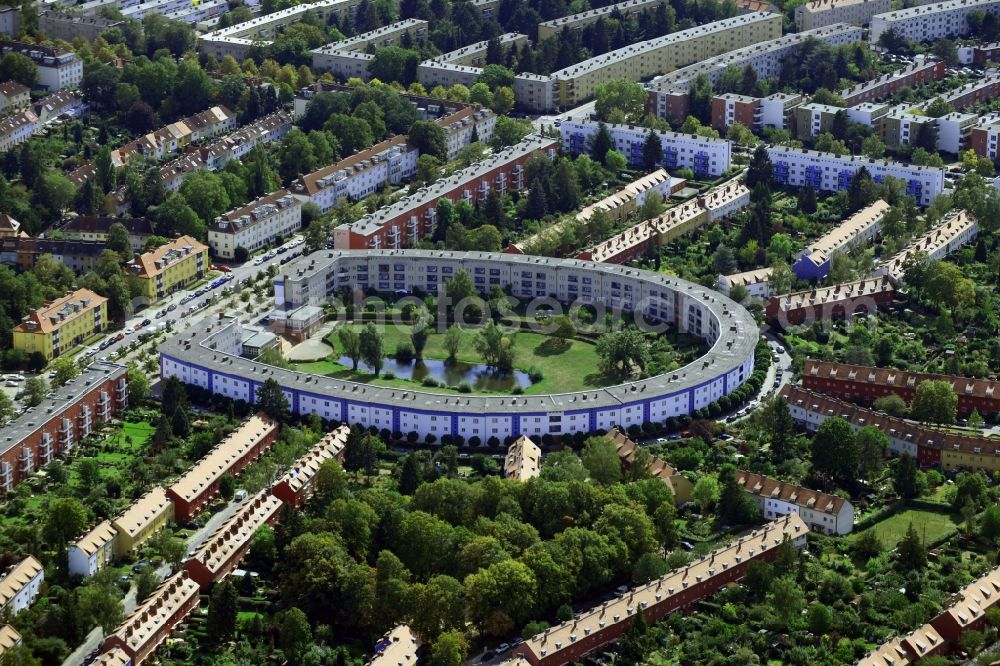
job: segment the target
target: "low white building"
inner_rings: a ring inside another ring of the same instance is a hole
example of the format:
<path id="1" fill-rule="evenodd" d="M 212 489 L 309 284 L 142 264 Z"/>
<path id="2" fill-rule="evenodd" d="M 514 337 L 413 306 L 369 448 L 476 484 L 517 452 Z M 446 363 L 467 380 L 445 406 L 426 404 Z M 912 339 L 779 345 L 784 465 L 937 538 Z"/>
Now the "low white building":
<path id="1" fill-rule="evenodd" d="M 37 86 L 52 91 L 78 87 L 82 80 L 83 72 L 82 60 L 74 53 L 65 49 L 19 42 L 8 42 L 0 44 L 0 51 L 4 54 L 11 52 L 18 53 L 32 59 L 38 67 L 38 75 Z"/>
<path id="2" fill-rule="evenodd" d="M 29 607 L 35 600 L 39 593 L 41 584 L 44 579 L 44 569 L 39 561 L 33 556 L 28 556 L 16 565 L 12 566 L 0 580 L 0 611 L 6 611 L 13 615 Z"/>
<path id="3" fill-rule="evenodd" d="M 905 164 L 888 160 L 876 160 L 864 157 L 846 155 L 840 156 L 835 154 L 784 146 L 769 146 L 767 150 L 774 167 L 774 179 L 777 184 L 799 188 L 807 186 L 819 190 L 835 192 L 848 189 L 856 173 L 864 166 L 877 183 L 889 176 L 902 180 L 905 184 L 906 194 L 914 197 L 919 205 L 927 207 L 944 189 L 944 168 Z"/>
<path id="4" fill-rule="evenodd" d="M 258 199 L 243 207 L 230 211 L 215 219 L 208 231 L 208 242 L 214 256 L 230 260 L 235 258 L 236 249 L 241 247 L 251 252 L 267 246 L 277 238 L 286 236 L 300 230 L 302 225 L 302 201 L 287 190 L 281 190 Z"/>
<path id="5" fill-rule="evenodd" d="M 680 168 L 691 168 L 698 177 L 708 176 L 717 177 L 728 171 L 731 165 L 731 143 L 726 140 L 679 133 L 653 130 L 660 139 L 663 151 L 662 166 L 670 172 Z M 609 124 L 605 125 L 612 138 L 614 148 L 625 156 L 630 164 L 641 164 L 643 159 L 643 145 L 650 130 L 641 126 Z M 577 122 L 563 122 L 559 128 L 563 149 L 575 154 L 589 151 L 591 137 L 597 133 L 601 123 L 590 121 Z"/>
<path id="6" fill-rule="evenodd" d="M 767 300 L 773 295 L 769 283 L 772 269 L 768 267 L 757 269 L 735 274 L 718 276 L 716 289 L 728 296 L 734 286 L 739 285 L 747 289 L 749 296 Z"/>
<path id="7" fill-rule="evenodd" d="M 109 520 L 104 520 L 77 541 L 68 547 L 68 556 L 69 570 L 71 574 L 87 577 L 94 575 L 113 559 L 114 551 L 114 541 L 117 536 L 117 532 Z"/>
<path id="8" fill-rule="evenodd" d="M 25 109 L 0 119 L 0 151 L 5 151 L 18 145 L 29 139 L 39 128 L 38 116 L 30 109 Z"/>
<path id="9" fill-rule="evenodd" d="M 765 520 L 773 520 L 792 513 L 798 514 L 811 530 L 821 532 L 828 535 L 848 535 L 854 528 L 854 508 L 850 502 L 842 498 L 750 472 L 738 471 L 736 475 L 737 484 L 750 496 L 761 511 Z"/>
<path id="10" fill-rule="evenodd" d="M 380 190 L 387 184 L 397 185 L 415 174 L 419 152 L 407 142 L 406 137 L 395 136 L 336 163 L 303 176 L 293 183 L 291 190 L 296 196 L 313 203 L 324 213 L 333 208 L 341 198 L 357 201 Z"/>

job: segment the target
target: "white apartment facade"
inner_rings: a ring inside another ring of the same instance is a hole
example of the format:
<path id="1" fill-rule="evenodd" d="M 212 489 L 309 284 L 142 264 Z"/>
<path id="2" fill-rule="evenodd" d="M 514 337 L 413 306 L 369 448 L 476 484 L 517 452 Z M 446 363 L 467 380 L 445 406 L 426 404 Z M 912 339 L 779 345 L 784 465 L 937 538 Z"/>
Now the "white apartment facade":
<path id="1" fill-rule="evenodd" d="M 765 300 L 770 298 L 773 294 L 769 282 L 772 272 L 772 268 L 762 268 L 735 274 L 718 276 L 716 289 L 729 297 L 732 288 L 739 285 L 746 289 L 749 296 Z"/>
<path id="2" fill-rule="evenodd" d="M 906 185 L 906 193 L 914 197 L 920 206 L 928 206 L 944 189 L 944 168 L 910 165 L 887 160 L 876 160 L 851 155 L 839 156 L 835 154 L 784 146 L 771 146 L 767 149 L 774 168 L 774 178 L 778 185 L 797 187 L 809 186 L 819 190 L 836 192 L 848 188 L 854 176 L 863 166 L 877 183 L 889 176 L 902 180 Z"/>
<path id="3" fill-rule="evenodd" d="M 670 172 L 680 168 L 690 168 L 698 176 L 720 176 L 731 168 L 731 143 L 726 140 L 672 132 L 653 131 L 660 139 L 663 150 L 662 166 Z M 607 128 L 613 140 L 614 148 L 625 156 L 629 164 L 642 164 L 643 145 L 650 130 L 641 126 L 608 124 Z M 562 122 L 560 132 L 563 149 L 575 154 L 587 152 L 591 137 L 598 132 L 600 123 L 589 121 L 577 122 Z"/>
<path id="4" fill-rule="evenodd" d="M 277 238 L 287 236 L 301 229 L 302 200 L 294 196 L 287 190 L 279 190 L 238 209 L 233 210 L 215 219 L 208 231 L 208 244 L 216 257 L 227 259 L 234 259 L 237 248 L 241 247 L 251 252 L 267 246 Z"/>
<path id="5" fill-rule="evenodd" d="M 845 23 L 857 26 L 869 25 L 874 15 L 890 11 L 891 7 L 891 0 L 815 0 L 795 8 L 794 17 L 796 26 L 799 31 L 809 30 L 837 23 Z"/>
<path id="6" fill-rule="evenodd" d="M 0 119 L 0 151 L 5 151 L 22 143 L 30 138 L 39 128 L 38 116 L 30 108 Z"/>
<path id="7" fill-rule="evenodd" d="M 6 611 L 13 615 L 25 610 L 34 602 L 40 591 L 40 587 L 44 579 L 44 569 L 39 561 L 33 556 L 29 556 L 10 568 L 0 580 L 0 610 Z"/>
<path id="8" fill-rule="evenodd" d="M 950 37 L 963 36 L 969 34 L 968 16 L 974 12 L 985 14 L 990 13 L 1000 17 L 1000 0 L 949 0 L 945 2 L 920 5 L 906 9 L 879 14 L 872 17 L 870 28 L 869 39 L 872 44 L 877 43 L 882 34 L 888 30 L 893 30 L 898 37 L 919 42 L 930 42 L 942 37 Z"/>
<path id="9" fill-rule="evenodd" d="M 68 567 L 71 574 L 87 577 L 94 575 L 111 561 L 114 555 L 114 541 L 117 536 L 117 532 L 109 520 L 104 520 L 81 538 L 68 547 Z"/>

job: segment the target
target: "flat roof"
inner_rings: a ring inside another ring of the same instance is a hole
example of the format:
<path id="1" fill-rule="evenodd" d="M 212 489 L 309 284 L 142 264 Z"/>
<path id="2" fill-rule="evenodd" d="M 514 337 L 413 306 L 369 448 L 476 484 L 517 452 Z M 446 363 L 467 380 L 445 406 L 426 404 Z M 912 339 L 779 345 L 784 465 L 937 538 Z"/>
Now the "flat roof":
<path id="1" fill-rule="evenodd" d="M 363 49 L 370 43 L 388 35 L 418 27 L 426 27 L 429 22 L 419 19 L 409 18 L 345 39 L 333 42 L 315 49 L 310 53 L 319 54 L 333 54 Z"/>
<path id="2" fill-rule="evenodd" d="M 537 476 L 540 472 L 541 450 L 531 439 L 522 434 L 509 448 L 505 457 L 504 470 L 504 478 L 520 481 L 526 481 Z"/>
<path id="3" fill-rule="evenodd" d="M 965 8 L 973 9 L 989 5 L 1000 4 L 1000 0 L 945 0 L 947 1 L 915 6 L 907 9 L 896 10 L 875 15 L 872 20 L 880 20 L 890 23 L 897 21 L 909 20 L 929 15 L 949 12 Z"/>
<path id="4" fill-rule="evenodd" d="M 731 371 L 751 357 L 759 336 L 758 324 L 748 312 L 717 291 L 669 276 L 615 264 L 514 254 L 420 250 L 321 250 L 288 264 L 278 278 L 287 282 L 334 269 L 339 259 L 390 260 L 395 257 L 427 261 L 431 260 L 480 262 L 492 261 L 518 268 L 586 270 L 601 278 L 628 278 L 641 280 L 658 289 L 667 289 L 701 303 L 718 322 L 720 335 L 706 354 L 686 366 L 664 374 L 619 385 L 578 392 L 541 395 L 504 396 L 455 395 L 373 385 L 348 381 L 271 366 L 212 349 L 209 342 L 220 328 L 239 324 L 231 319 L 220 324 L 211 318 L 201 319 L 201 324 L 167 339 L 158 347 L 161 354 L 233 377 L 254 378 L 257 382 L 271 377 L 288 389 L 339 397 L 362 403 L 366 402 L 438 412 L 459 411 L 471 414 L 501 411 L 514 413 L 580 410 L 614 407 L 640 399 L 687 390 Z"/>
<path id="5" fill-rule="evenodd" d="M 91 364 L 82 370 L 80 374 L 52 392 L 52 397 L 47 397 L 41 404 L 30 408 L 0 429 L 0 456 L 16 447 L 29 436 L 46 425 L 51 418 L 78 402 L 80 396 L 98 384 L 108 379 L 116 379 L 125 375 L 128 369 L 121 365 L 100 361 Z"/>
<path id="6" fill-rule="evenodd" d="M 387 632 L 374 647 L 372 657 L 367 661 L 367 666 L 408 666 L 417 662 L 417 652 L 421 647 L 423 643 L 422 639 L 406 624 L 401 624 Z"/>

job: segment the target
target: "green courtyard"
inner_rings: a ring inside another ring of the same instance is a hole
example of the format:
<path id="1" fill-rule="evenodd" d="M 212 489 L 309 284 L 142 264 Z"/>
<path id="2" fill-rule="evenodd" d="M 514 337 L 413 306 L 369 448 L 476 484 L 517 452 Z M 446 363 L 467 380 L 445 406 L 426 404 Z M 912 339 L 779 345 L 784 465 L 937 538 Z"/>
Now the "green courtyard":
<path id="1" fill-rule="evenodd" d="M 616 383 L 598 372 L 599 359 L 594 344 L 579 339 L 565 340 L 529 331 L 519 331 L 511 336 L 514 349 L 514 368 L 525 373 L 541 373 L 542 379 L 533 383 L 523 391 L 527 394 L 578 391 L 605 386 Z M 345 366 L 337 361 L 343 354 L 335 331 L 325 339 L 335 351 L 327 360 L 293 364 L 295 368 L 301 371 L 382 386 L 413 388 L 420 386 L 423 391 L 455 392 L 455 388 L 441 387 L 426 387 L 415 381 L 398 378 L 393 379 L 375 378 L 368 372 L 353 372 L 349 365 Z M 411 325 L 380 326 L 383 337 L 383 344 L 387 357 L 391 357 L 399 343 L 410 343 Z M 462 330 L 462 341 L 456 360 L 467 364 L 478 364 L 482 362 L 475 348 L 475 340 L 479 330 L 472 328 Z M 434 330 L 428 338 L 423 356 L 428 360 L 445 360 L 448 355 L 444 344 L 445 334 Z M 350 324 L 359 330 L 360 325 Z"/>
<path id="2" fill-rule="evenodd" d="M 907 509 L 891 516 L 864 530 L 853 533 L 849 538 L 854 541 L 862 534 L 866 532 L 873 532 L 885 548 L 894 548 L 905 535 L 911 522 L 924 543 L 930 543 L 957 529 L 957 524 L 951 515 L 947 513 L 918 509 Z"/>

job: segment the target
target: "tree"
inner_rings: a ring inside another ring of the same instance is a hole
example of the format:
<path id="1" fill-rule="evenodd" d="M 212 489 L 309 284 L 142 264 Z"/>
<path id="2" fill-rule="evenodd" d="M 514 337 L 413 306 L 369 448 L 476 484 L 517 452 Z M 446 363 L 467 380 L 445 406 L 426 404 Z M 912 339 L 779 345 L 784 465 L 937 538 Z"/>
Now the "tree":
<path id="1" fill-rule="evenodd" d="M 110 632 L 119 625 L 124 616 L 124 609 L 118 591 L 115 587 L 104 580 L 96 580 L 92 583 L 77 589 L 76 596 L 76 609 L 78 616 L 78 621 L 81 626 L 101 626 L 105 632 Z"/>
<path id="2" fill-rule="evenodd" d="M 358 331 L 352 326 L 344 324 L 340 326 L 337 332 L 338 338 L 343 355 L 350 359 L 352 363 L 352 371 L 357 373 L 359 362 L 362 357 L 361 344 L 360 337 Z"/>
<path id="3" fill-rule="evenodd" d="M 792 576 L 785 575 L 774 579 L 771 584 L 767 599 L 769 605 L 782 624 L 787 628 L 791 621 L 800 614 L 805 605 L 804 593 Z"/>
<path id="4" fill-rule="evenodd" d="M 419 54 L 415 51 L 395 46 L 388 46 L 377 49 L 372 59 L 367 66 L 370 76 L 386 83 L 400 82 L 404 87 L 416 80 L 417 67 L 419 60 Z"/>
<path id="5" fill-rule="evenodd" d="M 982 536 L 994 542 L 1000 535 L 1000 506 L 992 505 L 987 507 L 983 514 L 980 524 L 980 531 Z"/>
<path id="6" fill-rule="evenodd" d="M 50 368 L 55 374 L 52 380 L 52 385 L 56 387 L 63 386 L 65 383 L 74 378 L 79 374 L 80 368 L 72 358 L 63 357 L 57 359 L 50 364 Z"/>
<path id="7" fill-rule="evenodd" d="M 760 183 L 770 187 L 773 181 L 773 164 L 770 159 L 768 151 L 764 145 L 759 145 L 755 150 L 753 154 L 749 165 L 745 182 L 748 188 L 752 190 Z"/>
<path id="8" fill-rule="evenodd" d="M 58 550 L 62 549 L 69 541 L 81 535 L 87 526 L 88 516 L 86 509 L 79 501 L 73 498 L 57 498 L 50 504 L 43 531 L 45 539 Z"/>
<path id="9" fill-rule="evenodd" d="M 533 131 L 533 127 L 530 121 L 515 119 L 505 116 L 499 116 L 496 121 L 492 138 L 490 140 L 490 145 L 495 149 L 499 149 L 519 143 L 522 139 Z"/>
<path id="10" fill-rule="evenodd" d="M 861 152 L 866 156 L 873 159 L 881 159 L 885 154 L 886 147 L 881 138 L 874 134 L 865 138 L 862 143 Z"/>
<path id="11" fill-rule="evenodd" d="M 515 105 L 516 101 L 515 94 L 511 87 L 503 86 L 495 89 L 489 106 L 496 114 L 501 115 L 509 113 Z"/>
<path id="12" fill-rule="evenodd" d="M 38 68 L 35 62 L 30 58 L 15 52 L 7 52 L 0 60 L 0 79 L 5 81 L 12 80 L 17 82 L 29 88 L 33 88 L 38 78 Z"/>
<path id="13" fill-rule="evenodd" d="M 642 153 L 642 163 L 644 170 L 651 172 L 659 168 L 663 158 L 663 150 L 661 141 L 658 135 L 651 129 L 647 133 L 643 144 Z"/>
<path id="14" fill-rule="evenodd" d="M 48 383 L 43 376 L 36 376 L 27 378 L 25 385 L 25 394 L 24 401 L 25 405 L 31 407 L 40 405 L 49 391 Z"/>
<path id="15" fill-rule="evenodd" d="M 809 629 L 813 634 L 820 635 L 824 635 L 830 632 L 833 627 L 833 614 L 829 607 L 820 603 L 810 605 L 807 615 L 807 621 Z"/>
<path id="16" fill-rule="evenodd" d="M 502 372 L 509 372 L 513 366 L 513 346 L 511 340 L 495 322 L 490 321 L 478 333 L 475 338 L 475 348 L 487 366 Z"/>
<path id="17" fill-rule="evenodd" d="M 7 393 L 0 391 L 0 427 L 1 427 L 10 421 L 14 417 L 15 410 L 13 402 Z"/>
<path id="18" fill-rule="evenodd" d="M 594 480 L 603 485 L 610 485 L 621 481 L 621 463 L 615 446 L 609 438 L 601 436 L 595 436 L 587 439 L 580 457 L 583 465 Z"/>
<path id="19" fill-rule="evenodd" d="M 925 380 L 918 383 L 910 408 L 910 413 L 913 418 L 921 421 L 942 424 L 954 424 L 957 412 L 958 397 L 950 383 L 944 380 Z"/>
<path id="20" fill-rule="evenodd" d="M 211 594 L 205 628 L 208 637 L 211 642 L 217 644 L 227 641 L 235 634 L 236 628 L 238 608 L 237 604 L 238 598 L 237 590 L 232 583 L 230 578 L 226 578 L 215 586 Z"/>
<path id="21" fill-rule="evenodd" d="M 856 441 L 859 458 L 859 476 L 865 480 L 873 482 L 883 468 L 885 454 L 888 449 L 889 443 L 888 437 L 880 429 L 870 426 L 865 426 L 856 433 Z"/>
<path id="22" fill-rule="evenodd" d="M 598 124 L 597 131 L 588 140 L 591 152 L 591 155 L 594 160 L 604 164 L 609 151 L 613 150 L 614 144 L 610 133 L 606 125 L 603 122 Z"/>
<path id="23" fill-rule="evenodd" d="M 692 498 L 699 506 L 702 513 L 706 513 L 708 509 L 718 501 L 720 497 L 720 486 L 718 481 L 715 476 L 709 474 L 705 474 L 698 479 L 692 491 Z"/>
<path id="24" fill-rule="evenodd" d="M 632 374 L 633 365 L 642 371 L 650 361 L 650 346 L 644 335 L 635 328 L 627 328 L 619 332 L 604 334 L 598 339 L 595 350 L 600 359 L 599 366 L 602 373 L 617 380 L 622 380 Z"/>
<path id="25" fill-rule="evenodd" d="M 290 405 L 288 399 L 277 380 L 270 378 L 257 388 L 256 402 L 262 411 L 277 422 L 282 423 L 288 418 L 290 411 Z"/>
<path id="26" fill-rule="evenodd" d="M 914 526 L 910 521 L 907 532 L 897 545 L 897 557 L 903 571 L 923 569 L 927 562 L 927 555 L 925 546 Z"/>
<path id="27" fill-rule="evenodd" d="M 444 335 L 444 347 L 448 354 L 447 361 L 454 361 L 462 344 L 462 331 L 457 324 L 452 324 L 446 331 Z"/>
<path id="28" fill-rule="evenodd" d="M 632 577 L 632 581 L 638 585 L 647 583 L 663 576 L 670 570 L 669 566 L 663 558 L 656 554 L 651 552 L 647 552 L 640 556 L 633 568 Z"/>
<path id="29" fill-rule="evenodd" d="M 106 245 L 108 249 L 116 252 L 121 257 L 128 257 L 132 254 L 132 250 L 127 229 L 119 222 L 115 222 L 110 226 L 106 241 Z"/>
<path id="30" fill-rule="evenodd" d="M 812 463 L 818 472 L 826 474 L 839 483 L 849 482 L 854 479 L 859 463 L 859 452 L 855 434 L 848 422 L 841 418 L 836 416 L 825 419 L 817 430 L 812 443 Z"/>
<path id="31" fill-rule="evenodd" d="M 283 614 L 279 630 L 279 645 L 291 663 L 300 663 L 301 657 L 312 642 L 312 632 L 306 614 L 297 607 L 292 607 Z"/>
<path id="32" fill-rule="evenodd" d="M 915 498 L 919 495 L 918 472 L 917 464 L 914 458 L 905 452 L 900 458 L 896 465 L 893 476 L 893 487 L 896 493 L 901 497 L 905 499 Z"/>
<path id="33" fill-rule="evenodd" d="M 468 654 L 469 646 L 464 634 L 459 631 L 448 631 L 439 635 L 432 645 L 431 652 L 428 662 L 429 666 L 461 666 Z"/>
<path id="34" fill-rule="evenodd" d="M 204 223 L 208 224 L 223 213 L 230 209 L 231 201 L 220 175 L 206 169 L 202 169 L 184 179 L 179 189 L 179 193 L 187 204 L 198 216 Z"/>
<path id="35" fill-rule="evenodd" d="M 492 565 L 468 576 L 464 583 L 470 620 L 485 634 L 495 636 L 510 632 L 514 627 L 522 625 L 529 617 L 536 602 L 537 581 L 532 571 L 527 565 L 515 560 L 506 560 Z"/>
<path id="36" fill-rule="evenodd" d="M 595 92 L 595 111 L 602 120 L 606 120 L 613 110 L 619 110 L 624 114 L 627 120 L 638 121 L 643 117 L 647 93 L 639 83 L 626 79 L 616 79 L 597 86 Z"/>
<path id="37" fill-rule="evenodd" d="M 142 603 L 159 585 L 161 580 L 154 567 L 146 566 L 140 572 L 136 578 L 136 599 L 137 603 Z"/>
<path id="38" fill-rule="evenodd" d="M 876 410 L 882 411 L 891 416 L 902 417 L 908 415 L 909 407 L 904 399 L 897 394 L 890 394 L 890 395 L 879 398 L 874 401 L 873 406 Z"/>
<path id="39" fill-rule="evenodd" d="M 379 375 L 384 362 L 384 347 L 383 338 L 381 334 L 372 323 L 368 323 L 362 329 L 359 337 L 361 357 L 364 361 L 371 369 L 374 375 Z"/>
<path id="40" fill-rule="evenodd" d="M 447 148 L 447 142 L 444 129 L 434 121 L 426 120 L 414 122 L 408 133 L 408 141 L 418 150 L 421 155 L 432 155 L 443 162 L 448 159 Z"/>

